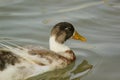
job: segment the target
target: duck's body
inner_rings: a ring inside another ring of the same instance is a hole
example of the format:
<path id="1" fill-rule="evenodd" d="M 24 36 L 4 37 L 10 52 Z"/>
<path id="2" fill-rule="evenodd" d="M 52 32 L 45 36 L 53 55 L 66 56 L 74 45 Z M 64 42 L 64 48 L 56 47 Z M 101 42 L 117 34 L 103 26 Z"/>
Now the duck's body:
<path id="1" fill-rule="evenodd" d="M 29 51 L 24 51 L 20 49 L 18 51 L 18 47 L 17 49 L 14 49 L 14 51 L 1 50 L 0 55 L 0 56 L 4 58 L 0 58 L 0 61 L 6 61 L 4 62 L 0 62 L 2 64 L 0 68 L 1 72 L 0 70 L 0 80 L 20 80 L 20 79 L 22 80 L 31 76 L 37 75 L 38 74 L 43 73 L 47 71 L 50 71 L 55 69 L 59 69 L 65 67 L 73 61 L 74 61 L 74 59 L 69 60 L 66 58 L 60 55 L 55 53 L 55 52 L 45 49 L 37 49 L 31 48 L 33 49 L 27 48 L 25 48 Z M 15 50 L 15 54 L 17 52 L 23 53 L 21 54 L 27 54 L 22 56 L 24 56 L 24 58 L 22 58 L 13 53 Z M 73 54 L 72 52 L 71 54 Z M 27 57 L 27 61 L 26 59 Z"/>
<path id="2" fill-rule="evenodd" d="M 74 61 L 75 61 L 75 56 L 73 51 L 68 47 L 63 44 L 66 40 L 73 36 L 75 37 L 72 38 L 78 39 L 82 39 L 80 40 L 85 41 L 85 38 L 79 35 L 77 34 L 79 33 L 75 33 L 75 31 L 73 27 L 70 23 L 65 22 L 61 22 L 54 26 L 54 27 L 51 32 L 51 35 L 49 40 L 50 46 L 50 50 L 38 47 L 26 46 L 28 47 L 18 47 L 14 48 L 3 44 L 0 44 L 5 47 L 7 48 L 5 48 L 0 50 L 0 80 L 22 80 L 35 75 L 44 73 L 45 72 L 49 71 L 66 67 L 68 65 Z M 76 34 L 78 36 L 75 36 Z"/>

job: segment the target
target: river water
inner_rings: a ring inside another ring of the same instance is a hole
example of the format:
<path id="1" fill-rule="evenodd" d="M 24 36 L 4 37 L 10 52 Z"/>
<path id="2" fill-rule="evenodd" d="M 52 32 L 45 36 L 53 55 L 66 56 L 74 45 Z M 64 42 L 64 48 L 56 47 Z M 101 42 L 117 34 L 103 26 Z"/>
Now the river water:
<path id="1" fill-rule="evenodd" d="M 4 38 L 5 39 L 9 40 L 9 41 L 19 45 L 40 45 L 49 48 L 49 44 L 48 42 L 50 30 L 51 30 L 52 26 L 59 22 L 67 21 L 73 24 L 77 31 L 83 35 L 87 38 L 87 41 L 88 42 L 84 43 L 77 41 L 70 40 L 66 42 L 66 45 L 70 46 L 71 48 L 75 53 L 77 57 L 76 63 L 62 70 L 54 71 L 46 73 L 45 74 L 36 76 L 28 80 L 67 80 L 72 79 L 77 80 L 81 79 L 82 80 L 119 80 L 120 78 L 120 25 L 120 1 L 118 0 L 104 0 L 105 2 L 101 0 L 72 0 L 74 1 L 66 0 L 0 0 L 0 42 L 2 42 Z M 83 77 L 84 71 L 87 71 L 85 75 Z M 88 66 L 86 67 L 83 66 Z M 64 73 L 65 75 L 62 74 Z"/>

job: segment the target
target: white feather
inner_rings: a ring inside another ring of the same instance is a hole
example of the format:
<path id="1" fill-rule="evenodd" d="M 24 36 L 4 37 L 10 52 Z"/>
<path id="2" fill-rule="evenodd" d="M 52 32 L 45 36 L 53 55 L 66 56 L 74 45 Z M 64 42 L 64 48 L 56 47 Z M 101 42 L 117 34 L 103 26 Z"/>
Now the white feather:
<path id="1" fill-rule="evenodd" d="M 59 43 L 55 41 L 55 36 L 51 36 L 49 40 L 50 50 L 51 50 L 57 53 L 62 52 L 66 52 L 64 51 L 69 50 L 71 49 L 63 44 Z"/>

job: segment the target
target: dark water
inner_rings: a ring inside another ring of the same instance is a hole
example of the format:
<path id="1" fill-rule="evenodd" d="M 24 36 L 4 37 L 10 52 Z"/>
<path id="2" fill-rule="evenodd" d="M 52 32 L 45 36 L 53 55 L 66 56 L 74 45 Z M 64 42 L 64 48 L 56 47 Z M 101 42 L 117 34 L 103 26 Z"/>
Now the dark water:
<path id="1" fill-rule="evenodd" d="M 120 68 L 119 70 L 120 62 L 119 64 L 120 58 L 120 1 L 118 0 L 104 0 L 105 2 L 101 0 L 72 0 L 74 1 L 66 0 L 0 0 L 0 40 L 2 43 L 3 38 L 8 38 L 13 40 L 11 41 L 19 45 L 28 44 L 40 45 L 48 48 L 48 43 L 50 28 L 51 30 L 52 26 L 59 22 L 64 21 L 71 22 L 74 26 L 78 32 L 85 36 L 87 38 L 87 42 L 86 43 L 82 43 L 78 41 L 72 41 L 74 40 L 67 41 L 67 45 L 71 47 L 77 55 L 77 59 L 74 65 L 71 65 L 66 68 L 65 69 L 46 73 L 35 77 L 30 79 L 31 80 L 50 80 L 48 79 L 55 80 L 67 80 L 75 78 L 77 80 L 81 79 L 82 80 L 119 80 L 120 78 Z M 92 70 L 88 71 L 86 75 L 82 76 L 82 72 L 88 70 L 86 69 L 90 69 Z M 93 65 L 92 69 L 91 69 L 91 65 Z M 81 73 L 81 74 L 77 75 L 79 73 Z M 54 75 L 57 74 L 57 76 Z M 86 66 L 88 67 L 83 67 Z"/>

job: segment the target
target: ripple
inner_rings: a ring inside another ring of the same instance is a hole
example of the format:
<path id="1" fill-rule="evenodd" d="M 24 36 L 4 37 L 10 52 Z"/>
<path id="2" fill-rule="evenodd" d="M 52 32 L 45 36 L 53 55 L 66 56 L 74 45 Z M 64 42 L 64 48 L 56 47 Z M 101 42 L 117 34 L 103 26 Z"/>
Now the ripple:
<path id="1" fill-rule="evenodd" d="M 19 3 L 23 2 L 25 0 L 0 0 L 0 8 L 2 6 L 6 6 Z"/>
<path id="2" fill-rule="evenodd" d="M 84 4 L 79 6 L 69 8 L 56 11 L 53 13 L 63 13 L 67 12 L 74 11 L 86 8 L 97 5 L 103 4 L 103 1 L 98 1 L 100 2 L 96 1 L 98 2 L 93 2 Z"/>

